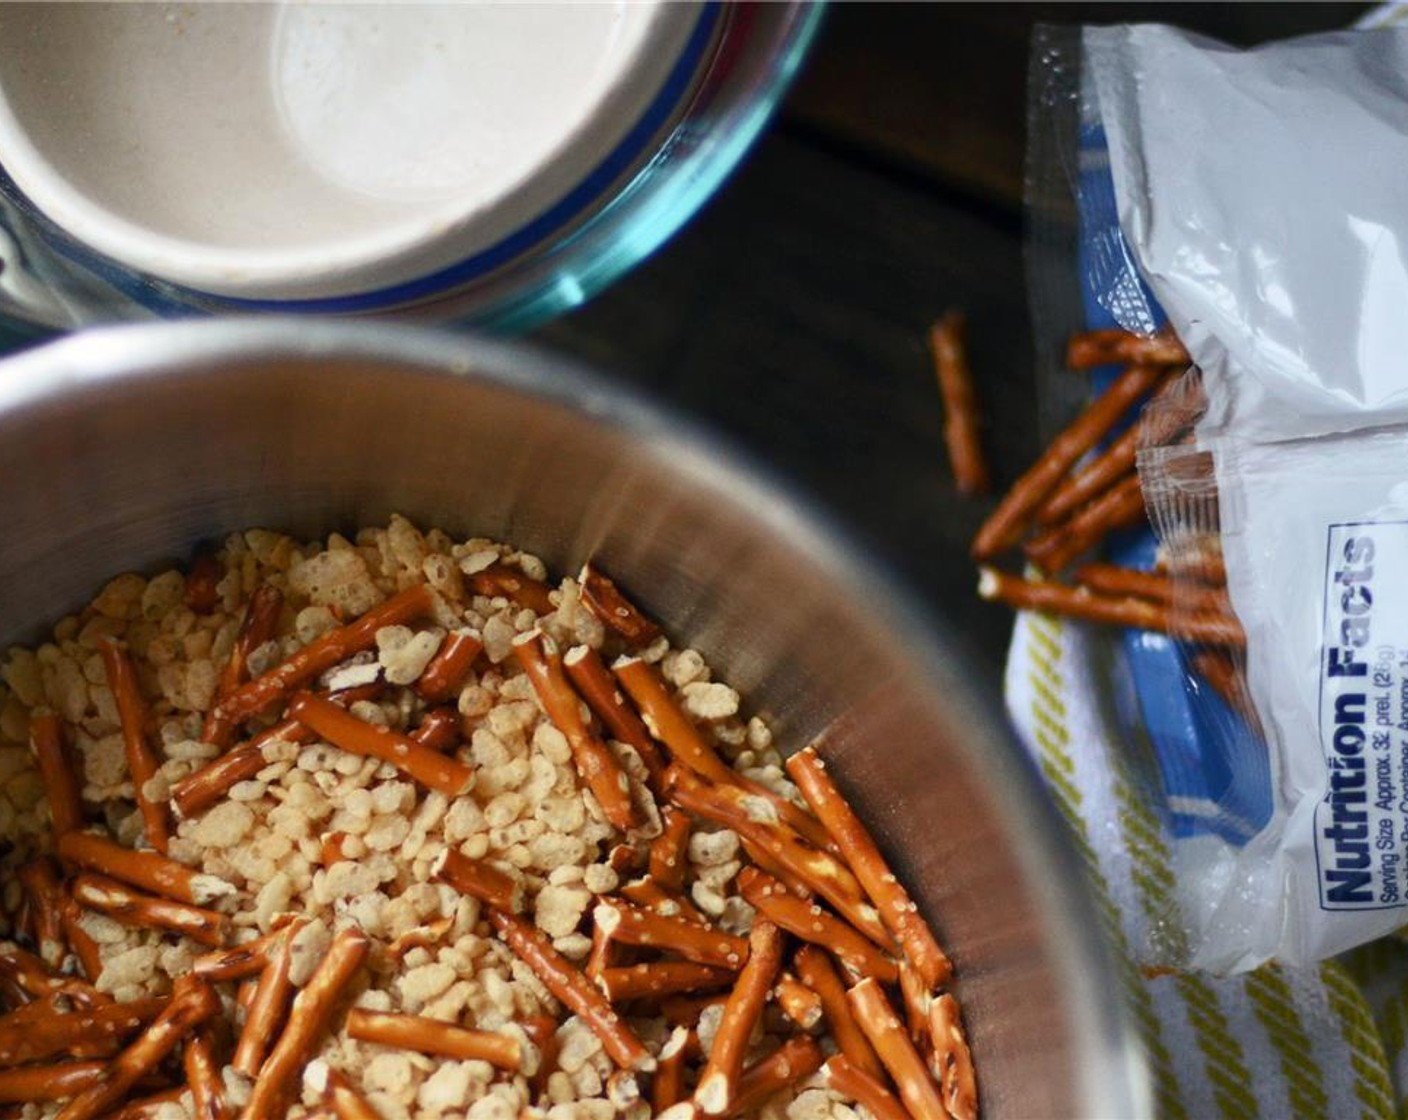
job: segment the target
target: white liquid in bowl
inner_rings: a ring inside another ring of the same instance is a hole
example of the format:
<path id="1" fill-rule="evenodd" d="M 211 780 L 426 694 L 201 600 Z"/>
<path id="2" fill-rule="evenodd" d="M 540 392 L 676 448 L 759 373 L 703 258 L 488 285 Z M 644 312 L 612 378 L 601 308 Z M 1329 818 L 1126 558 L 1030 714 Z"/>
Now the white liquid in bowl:
<path id="1" fill-rule="evenodd" d="M 581 3 L 323 4 L 0 4 L 0 162 L 33 203 L 80 241 L 134 269 L 218 294 L 255 298 L 330 297 L 395 284 L 451 265 L 501 240 L 560 199 L 622 140 L 660 90 L 700 14 L 694 5 L 589 1 Z"/>

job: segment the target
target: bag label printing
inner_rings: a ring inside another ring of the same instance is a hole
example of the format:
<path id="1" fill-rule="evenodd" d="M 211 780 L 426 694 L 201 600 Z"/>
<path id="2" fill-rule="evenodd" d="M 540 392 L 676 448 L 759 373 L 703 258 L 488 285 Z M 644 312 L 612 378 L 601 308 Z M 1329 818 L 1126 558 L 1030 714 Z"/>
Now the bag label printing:
<path id="1" fill-rule="evenodd" d="M 1315 834 L 1321 908 L 1327 910 L 1387 909 L 1408 905 L 1408 869 L 1403 861 L 1408 851 L 1408 646 L 1395 643 L 1408 639 L 1408 596 L 1396 589 L 1408 567 L 1408 521 L 1334 524 L 1329 527 L 1325 570 L 1324 623 L 1321 664 L 1320 735 L 1327 771 L 1327 794 L 1315 810 Z M 1375 571 L 1399 577 L 1375 579 Z"/>

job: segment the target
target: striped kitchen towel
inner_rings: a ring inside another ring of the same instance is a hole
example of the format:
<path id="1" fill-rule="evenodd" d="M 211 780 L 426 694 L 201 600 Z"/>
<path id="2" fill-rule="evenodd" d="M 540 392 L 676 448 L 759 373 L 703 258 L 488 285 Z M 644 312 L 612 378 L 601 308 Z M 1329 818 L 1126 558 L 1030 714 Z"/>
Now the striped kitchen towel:
<path id="1" fill-rule="evenodd" d="M 1169 1118 L 1408 1118 L 1408 944 L 1384 941 L 1312 968 L 1290 969 L 1273 965 L 1226 979 L 1148 965 L 1179 958 L 1182 936 L 1175 894 L 1175 859 L 1196 858 L 1197 837 L 1175 836 L 1159 807 L 1152 749 L 1128 717 L 1131 688 L 1118 635 L 1027 611 L 1017 617 L 1006 673 L 1006 698 L 1014 724 L 1040 770 L 1085 862 L 1099 921 L 1115 951 L 1127 1005 L 1147 1055 L 1159 1116 Z"/>

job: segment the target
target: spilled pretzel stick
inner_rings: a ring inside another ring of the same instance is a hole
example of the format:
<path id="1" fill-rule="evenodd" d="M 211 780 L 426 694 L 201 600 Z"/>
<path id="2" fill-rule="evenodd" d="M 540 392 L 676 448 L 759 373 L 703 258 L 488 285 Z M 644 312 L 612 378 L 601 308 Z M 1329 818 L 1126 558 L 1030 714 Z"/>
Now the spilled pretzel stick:
<path id="1" fill-rule="evenodd" d="M 311 681 L 320 674 L 352 656 L 375 645 L 377 631 L 387 626 L 402 624 L 432 613 L 435 595 L 427 584 L 418 584 L 395 595 L 368 611 L 355 621 L 326 633 L 298 650 L 284 662 L 245 684 L 215 704 L 212 713 L 216 718 L 237 725 L 285 697 L 290 691 Z"/>
<path id="2" fill-rule="evenodd" d="M 966 317 L 958 310 L 950 310 L 929 329 L 929 344 L 945 411 L 944 438 L 958 493 L 973 495 L 986 494 L 990 485 L 990 474 L 980 443 L 980 414 L 966 347 Z"/>
<path id="3" fill-rule="evenodd" d="M 896 964 L 856 930 L 817 905 L 791 895 L 781 883 L 753 867 L 745 867 L 738 873 L 738 885 L 745 900 L 773 923 L 803 940 L 825 947 L 855 979 L 870 975 L 887 984 L 897 982 L 898 974 Z"/>
<path id="4" fill-rule="evenodd" d="M 170 824 L 166 804 L 148 797 L 148 784 L 157 776 L 159 766 L 145 735 L 146 706 L 141 696 L 135 670 L 125 650 L 109 637 L 98 641 L 107 681 L 117 706 L 127 763 L 134 789 L 134 797 L 142 817 L 147 843 L 157 851 L 165 855 L 170 837 Z"/>
<path id="5" fill-rule="evenodd" d="M 831 780 L 824 762 L 813 743 L 785 761 L 786 770 L 829 833 L 853 874 L 875 905 L 884 924 L 895 937 L 903 953 L 929 988 L 935 988 L 951 977 L 953 967 L 912 899 L 889 867 L 869 831 Z"/>
<path id="6" fill-rule="evenodd" d="M 512 1073 L 522 1072 L 527 1077 L 536 1072 L 538 1055 L 526 1053 L 518 1039 L 502 1033 L 458 1027 L 442 1021 L 421 1016 L 376 1012 L 354 1007 L 348 1013 L 346 1031 L 350 1038 L 457 1060 L 480 1060 Z"/>
<path id="7" fill-rule="evenodd" d="M 643 1072 L 654 1069 L 655 1060 L 635 1033 L 623 1021 L 604 996 L 582 973 L 557 953 L 544 933 L 519 917 L 494 909 L 489 915 L 492 924 L 517 957 L 523 960 L 555 997 L 583 1020 L 601 1042 L 604 1052 L 621 1068 Z"/>
<path id="8" fill-rule="evenodd" d="M 128 849 L 94 833 L 73 832 L 64 835 L 58 842 L 58 853 L 64 861 L 180 902 L 200 907 L 236 892 L 234 887 L 218 877 L 200 872 L 157 853 Z"/>
<path id="9" fill-rule="evenodd" d="M 813 846 L 825 847 L 830 840 L 819 822 L 803 809 L 756 782 L 751 782 L 721 759 L 673 698 L 656 669 L 636 657 L 619 658 L 611 667 L 617 679 L 633 701 L 654 738 L 664 744 L 675 762 L 713 783 L 741 787 L 772 804 L 777 815 Z"/>
<path id="10" fill-rule="evenodd" d="M 216 947 L 223 942 L 227 926 L 226 917 L 214 911 L 135 891 L 122 882 L 100 875 L 85 872 L 74 879 L 70 888 L 74 901 L 82 907 L 104 914 L 131 928 L 162 930 L 184 935 L 201 944 Z"/>
<path id="11" fill-rule="evenodd" d="M 815 946 L 803 945 L 798 949 L 794 959 L 794 965 L 800 977 L 819 997 L 828 1029 L 841 1051 L 852 1064 L 873 1078 L 884 1082 L 885 1071 L 867 1037 L 856 1022 L 847 999 L 845 985 L 825 952 Z"/>
<path id="12" fill-rule="evenodd" d="M 848 990 L 847 995 L 857 1023 L 866 1035 L 898 1089 L 902 1101 L 914 1120 L 948 1120 L 948 1113 L 921 1057 L 878 983 L 866 977 Z"/>
<path id="13" fill-rule="evenodd" d="M 1127 369 L 1083 412 L 1053 440 L 1036 462 L 1013 486 L 978 532 L 972 546 L 972 555 L 979 560 L 989 559 L 1018 544 L 1037 509 L 1081 457 L 1099 442 L 1128 411 L 1160 383 L 1165 374 L 1157 366 L 1132 365 Z"/>
<path id="14" fill-rule="evenodd" d="M 414 686 L 418 694 L 429 703 L 442 703 L 450 699 L 465 679 L 484 646 L 478 633 L 466 629 L 450 631 Z"/>
<path id="15" fill-rule="evenodd" d="M 765 918 L 757 917 L 748 937 L 748 959 L 727 1000 L 704 1068 L 693 1096 L 694 1103 L 704 1113 L 717 1116 L 727 1114 L 738 1095 L 744 1057 L 752 1034 L 781 968 L 784 940 L 783 931 Z"/>
<path id="16" fill-rule="evenodd" d="M 567 740 L 577 771 L 600 805 L 610 824 L 624 832 L 632 831 L 640 822 L 637 811 L 631 799 L 628 779 L 620 764 L 605 743 L 592 731 L 584 718 L 582 701 L 569 681 L 555 646 L 537 629 L 518 636 L 513 643 L 513 650 L 550 721 Z"/>
<path id="17" fill-rule="evenodd" d="M 583 567 L 578 577 L 584 603 L 600 621 L 632 647 L 644 646 L 660 635 L 660 627 L 644 614 L 622 594 L 616 584 L 588 561 Z"/>
<path id="18" fill-rule="evenodd" d="M 1140 431 L 1139 423 L 1132 423 L 1129 427 L 1088 463 L 1061 482 L 1037 512 L 1035 523 L 1041 527 L 1049 527 L 1057 524 L 1122 480 L 1134 474 Z"/>
<path id="19" fill-rule="evenodd" d="M 109 1063 L 98 1080 L 71 1100 L 58 1114 L 59 1120 L 92 1120 L 111 1111 L 143 1077 L 155 1070 L 189 1032 L 219 1011 L 221 1002 L 212 988 L 203 981 L 188 975 L 176 981 L 171 999 L 161 1013 L 131 1044 Z"/>
<path id="20" fill-rule="evenodd" d="M 1146 518 L 1146 510 L 1139 480 L 1136 475 L 1130 475 L 1077 511 L 1066 521 L 1036 535 L 1023 545 L 1024 554 L 1048 574 L 1063 571 L 1069 564 L 1101 543 L 1110 533 L 1142 524 Z"/>
<path id="21" fill-rule="evenodd" d="M 54 838 L 83 826 L 83 811 L 77 770 L 67 752 L 61 718 L 51 710 L 43 709 L 32 714 L 30 721 L 30 743 L 48 799 Z"/>
<path id="22" fill-rule="evenodd" d="M 311 978 L 295 997 L 283 1030 L 258 1072 L 241 1120 L 281 1120 L 298 1084 L 298 1076 L 331 1026 L 340 1001 L 367 956 L 370 941 L 360 929 L 349 927 L 338 932 Z"/>
<path id="23" fill-rule="evenodd" d="M 1151 336 L 1142 336 L 1117 328 L 1092 330 L 1075 334 L 1069 339 L 1066 354 L 1066 367 L 1074 371 L 1082 371 L 1105 365 L 1139 363 L 1160 366 L 1187 366 L 1192 362 L 1186 349 L 1170 328 L 1166 327 Z"/>
<path id="24" fill-rule="evenodd" d="M 360 719 L 330 700 L 302 691 L 292 699 L 288 709 L 289 716 L 308 727 L 329 742 L 350 753 L 389 763 L 421 785 L 452 798 L 465 794 L 474 784 L 474 771 L 460 762 L 439 753 L 390 728 L 377 726 Z"/>
<path id="25" fill-rule="evenodd" d="M 577 691 L 614 738 L 636 750 L 647 770 L 649 787 L 659 794 L 665 764 L 649 730 L 622 693 L 615 678 L 597 651 L 586 645 L 571 647 L 563 658 L 563 666 Z"/>

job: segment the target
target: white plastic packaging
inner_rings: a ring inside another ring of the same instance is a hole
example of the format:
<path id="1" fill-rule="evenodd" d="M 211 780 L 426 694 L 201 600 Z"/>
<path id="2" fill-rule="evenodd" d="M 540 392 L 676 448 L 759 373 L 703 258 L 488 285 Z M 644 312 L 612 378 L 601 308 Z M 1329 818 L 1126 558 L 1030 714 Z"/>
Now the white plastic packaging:
<path id="1" fill-rule="evenodd" d="M 1083 43 L 1085 116 L 1104 128 L 1121 228 L 1138 269 L 1200 369 L 1206 407 L 1190 445 L 1148 449 L 1139 462 L 1147 499 L 1164 543 L 1175 553 L 1219 533 L 1231 602 L 1247 633 L 1246 679 L 1271 757 L 1273 817 L 1248 843 L 1201 835 L 1180 844 L 1180 889 L 1195 967 L 1234 972 L 1272 959 L 1304 965 L 1408 924 L 1408 173 L 1408 31 L 1388 29 L 1315 36 L 1242 52 L 1166 27 L 1087 28 Z"/>

